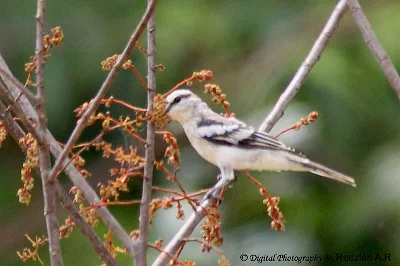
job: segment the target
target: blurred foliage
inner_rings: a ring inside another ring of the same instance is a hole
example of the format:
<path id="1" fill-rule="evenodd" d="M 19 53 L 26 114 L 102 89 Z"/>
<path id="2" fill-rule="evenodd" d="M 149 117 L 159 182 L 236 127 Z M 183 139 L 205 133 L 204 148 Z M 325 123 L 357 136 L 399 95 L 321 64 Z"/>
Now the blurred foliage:
<path id="1" fill-rule="evenodd" d="M 299 131 L 285 134 L 281 139 L 289 145 L 296 147 L 310 157 L 355 177 L 358 185 L 355 189 L 306 173 L 255 173 L 272 195 L 281 196 L 280 208 L 287 221 L 287 231 L 278 233 L 269 228 L 270 221 L 265 211 L 258 189 L 241 176 L 231 189 L 227 190 L 222 207 L 222 234 L 226 240 L 222 248 L 233 265 L 245 265 L 238 260 L 240 253 L 270 255 L 275 253 L 292 255 L 363 254 L 390 253 L 393 261 L 399 263 L 400 245 L 400 104 L 374 57 L 370 53 L 349 13 L 346 13 L 325 52 L 282 119 L 271 132 L 278 132 L 315 109 L 320 115 L 317 122 Z M 228 95 L 232 110 L 241 118 L 257 126 L 273 105 L 307 54 L 334 7 L 335 1 L 245 1 L 234 0 L 220 1 L 170 0 L 159 2 L 156 10 L 157 63 L 165 65 L 166 70 L 157 74 L 157 90 L 165 91 L 195 71 L 206 68 L 214 71 L 215 81 Z M 65 142 L 76 122 L 72 110 L 95 94 L 106 75 L 100 69 L 100 62 L 112 54 L 119 53 L 138 22 L 146 5 L 145 1 L 114 0 L 68 1 L 47 1 L 46 18 L 46 29 L 61 25 L 65 35 L 64 43 L 52 51 L 52 55 L 46 64 L 46 85 L 49 127 L 58 139 Z M 32 205 L 28 207 L 18 204 L 16 193 L 21 184 L 19 171 L 24 157 L 10 137 L 0 151 L 0 171 L 2 178 L 2 188 L 0 194 L 0 249 L 1 265 L 21 265 L 15 251 L 27 245 L 24 237 L 25 233 L 42 235 L 45 231 L 39 178 L 35 180 Z M 19 80 L 25 80 L 24 65 L 34 53 L 35 23 L 35 1 L 2 0 L 0 11 L 0 51 Z M 398 0 L 360 1 L 379 39 L 396 66 L 400 70 L 400 7 Z M 217 169 L 200 158 L 189 145 L 180 128 L 174 125 L 182 151 L 182 166 L 178 176 L 186 188 L 197 189 L 212 185 L 217 174 Z M 88 244 L 77 231 L 70 238 L 62 242 L 65 265 L 99 265 L 99 260 Z M 131 72 L 120 72 L 109 93 L 134 105 L 144 106 L 146 101 L 145 92 Z M 165 244 L 180 226 L 173 211 L 161 211 L 155 216 L 150 241 L 163 237 Z M 216 256 L 201 254 L 199 244 L 187 245 L 182 257 L 197 260 L 199 265 L 216 265 Z M 137 209 L 133 207 L 112 208 L 125 227 L 131 229 L 137 227 Z M 98 157 L 89 154 L 90 170 L 94 173 L 90 180 L 94 185 L 108 177 L 103 174 L 109 165 L 98 164 Z M 131 58 L 144 77 L 146 70 L 145 57 L 136 49 Z M 139 182 L 133 182 L 130 194 L 125 198 L 137 198 L 140 194 Z M 164 176 L 156 175 L 155 183 L 166 183 Z M 48 266 L 47 249 L 40 251 Z M 200 94 L 203 90 L 201 85 L 195 85 L 194 90 Z M 93 130 L 88 130 L 85 136 L 93 135 Z M 127 259 L 121 261 L 122 265 L 129 265 Z M 107 231 L 100 228 L 100 236 Z M 151 250 L 149 257 L 157 255 Z M 29 261 L 26 265 L 39 265 Z M 373 262 L 361 265 L 378 265 Z M 140 40 L 145 45 L 145 35 Z M 344 261 L 334 265 L 345 265 Z"/>

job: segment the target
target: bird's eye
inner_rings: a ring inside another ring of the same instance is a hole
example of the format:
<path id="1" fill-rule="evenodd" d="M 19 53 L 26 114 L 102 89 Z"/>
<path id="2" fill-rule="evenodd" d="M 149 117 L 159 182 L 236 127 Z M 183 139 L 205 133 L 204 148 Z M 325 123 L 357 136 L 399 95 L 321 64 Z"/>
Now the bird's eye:
<path id="1" fill-rule="evenodd" d="M 179 103 L 181 100 L 181 98 L 182 97 L 178 96 L 174 99 L 174 103 Z"/>

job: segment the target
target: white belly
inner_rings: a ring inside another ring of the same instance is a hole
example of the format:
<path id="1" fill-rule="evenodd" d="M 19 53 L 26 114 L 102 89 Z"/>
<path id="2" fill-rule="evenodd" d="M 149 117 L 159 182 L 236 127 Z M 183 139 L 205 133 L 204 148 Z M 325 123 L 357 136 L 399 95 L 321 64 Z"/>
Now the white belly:
<path id="1" fill-rule="evenodd" d="M 218 145 L 199 137 L 190 136 L 189 140 L 197 152 L 205 159 L 209 162 L 217 166 L 228 166 L 235 170 L 257 170 L 280 171 L 302 171 L 306 170 L 303 166 L 288 159 L 286 152 L 282 151 L 263 149 L 247 149 L 237 148 L 234 146 Z"/>

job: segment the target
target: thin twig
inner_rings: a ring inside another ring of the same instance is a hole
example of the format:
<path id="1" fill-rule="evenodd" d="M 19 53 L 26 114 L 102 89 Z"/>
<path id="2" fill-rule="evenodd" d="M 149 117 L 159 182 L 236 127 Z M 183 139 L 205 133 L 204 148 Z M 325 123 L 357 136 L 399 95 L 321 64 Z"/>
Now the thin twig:
<path id="1" fill-rule="evenodd" d="M 400 78 L 398 73 L 395 67 L 387 54 L 382 46 L 379 42 L 372 28 L 361 7 L 357 0 L 347 0 L 347 4 L 352 13 L 353 17 L 361 32 L 368 47 L 377 59 L 392 88 L 393 88 L 399 99 L 400 99 Z"/>
<path id="2" fill-rule="evenodd" d="M 151 199 L 154 162 L 155 126 L 149 121 L 147 124 L 147 134 L 145 150 L 145 161 L 142 194 L 139 222 L 139 234 L 138 249 L 134 259 L 137 266 L 147 266 L 146 258 L 147 256 L 148 238 L 149 210 L 149 206 Z M 147 109 L 147 114 L 152 114 L 154 110 L 153 102 L 156 92 L 156 79 L 155 58 L 156 54 L 155 43 L 155 15 L 153 14 L 148 21 L 147 28 L 147 82 L 148 86 Z M 152 4 L 152 0 L 147 0 L 148 6 L 149 8 Z"/>
<path id="3" fill-rule="evenodd" d="M 107 265 L 118 266 L 118 264 L 112 256 L 104 246 L 101 240 L 97 235 L 93 229 L 89 226 L 81 216 L 78 210 L 70 198 L 68 194 L 64 189 L 58 180 L 56 180 L 56 191 L 57 195 L 62 203 L 69 214 L 73 219 L 76 225 L 82 233 L 88 240 L 91 245 L 101 258 Z M 26 152 L 24 149 L 22 142 L 20 145 L 19 140 L 25 136 L 25 133 L 22 129 L 18 124 L 8 112 L 6 112 L 6 108 L 0 101 L 0 119 L 3 123 L 7 131 L 13 138 L 20 147 L 22 151 Z M 36 167 L 37 174 L 40 176 L 40 172 Z"/>
<path id="4" fill-rule="evenodd" d="M 51 265 L 58 266 L 63 265 L 58 228 L 56 197 L 54 182 L 51 184 L 47 184 L 49 174 L 51 167 L 50 155 L 47 143 L 38 141 L 39 157 L 39 164 L 41 176 L 44 202 L 44 214 L 45 218 L 49 244 L 49 252 Z M 36 109 L 39 117 L 39 123 L 38 132 L 43 140 L 46 133 L 47 125 L 46 119 L 45 104 L 44 75 L 44 55 L 45 51 L 44 46 L 44 26 L 45 0 L 37 0 L 36 27 L 36 49 L 35 53 L 36 59 L 36 71 L 37 93 L 36 97 L 38 102 Z"/>
<path id="5" fill-rule="evenodd" d="M 260 131 L 264 131 L 269 132 L 272 128 L 283 115 L 285 110 L 290 102 L 300 89 L 305 80 L 309 74 L 313 66 L 316 64 L 332 36 L 339 24 L 340 20 L 347 9 L 346 0 L 340 0 L 331 15 L 326 24 L 305 60 L 300 67 L 292 80 L 284 92 L 282 93 L 274 107 L 262 123 L 258 129 Z"/>
<path id="6" fill-rule="evenodd" d="M 88 121 L 100 104 L 101 100 L 102 100 L 109 89 L 116 76 L 120 70 L 123 64 L 131 53 L 137 41 L 144 29 L 154 10 L 155 5 L 158 0 L 152 0 L 141 19 L 134 32 L 131 36 L 124 50 L 118 60 L 109 73 L 107 77 L 98 92 L 93 101 L 86 111 L 78 121 L 77 125 L 74 129 L 69 139 L 64 148 L 62 153 L 55 163 L 51 172 L 49 176 L 49 182 L 53 182 L 57 177 L 59 173 L 63 163 L 68 156 L 69 153 L 80 136 L 83 130 L 86 126 Z"/>

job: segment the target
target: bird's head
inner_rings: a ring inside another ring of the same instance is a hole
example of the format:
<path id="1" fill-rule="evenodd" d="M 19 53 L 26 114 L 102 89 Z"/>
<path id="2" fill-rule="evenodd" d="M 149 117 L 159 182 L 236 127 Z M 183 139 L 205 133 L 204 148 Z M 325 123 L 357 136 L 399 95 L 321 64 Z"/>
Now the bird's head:
<path id="1" fill-rule="evenodd" d="M 189 90 L 187 89 L 179 89 L 174 91 L 166 97 L 166 113 L 171 119 L 179 122 L 182 124 L 184 124 L 195 116 L 198 106 L 203 103 L 201 99 Z"/>

